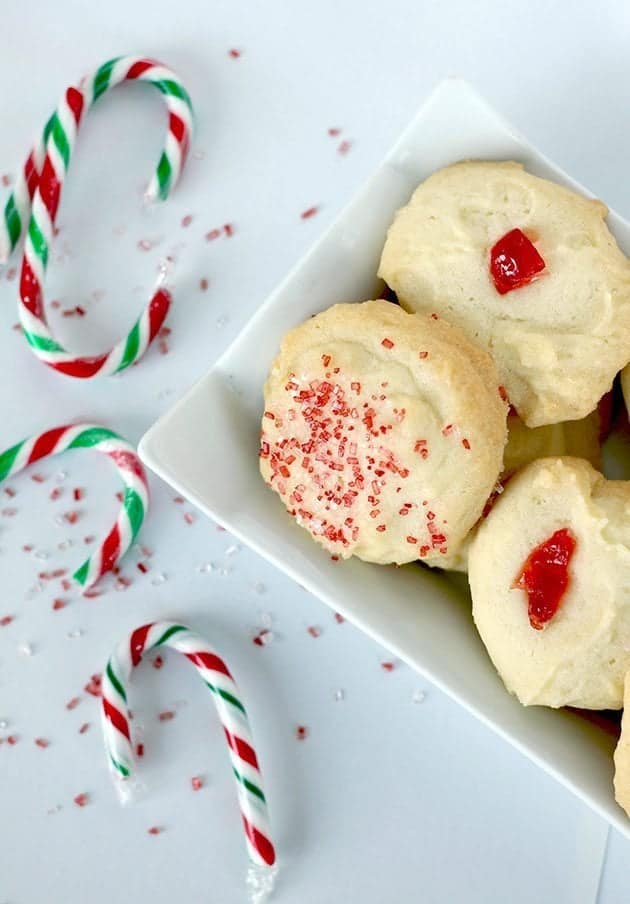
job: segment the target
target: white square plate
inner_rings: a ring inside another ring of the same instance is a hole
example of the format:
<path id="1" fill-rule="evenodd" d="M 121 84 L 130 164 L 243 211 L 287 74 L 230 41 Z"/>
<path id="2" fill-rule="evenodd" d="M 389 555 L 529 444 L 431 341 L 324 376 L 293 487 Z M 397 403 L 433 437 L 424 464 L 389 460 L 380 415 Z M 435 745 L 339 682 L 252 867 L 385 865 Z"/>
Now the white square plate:
<path id="1" fill-rule="evenodd" d="M 461 80 L 448 80 L 438 87 L 361 192 L 261 308 L 226 353 L 194 388 L 149 430 L 140 443 L 140 453 L 145 463 L 191 502 L 424 675 L 587 802 L 630 838 L 629 823 L 614 800 L 612 787 L 614 738 L 570 712 L 521 707 L 503 688 L 472 625 L 469 598 L 461 583 L 413 564 L 399 569 L 369 565 L 357 560 L 335 563 L 287 515 L 282 505 L 259 476 L 257 455 L 264 381 L 284 333 L 313 314 L 338 302 L 369 299 L 379 294 L 376 271 L 387 228 L 396 210 L 406 202 L 416 185 L 436 169 L 466 158 L 519 160 L 534 173 L 590 194 L 535 150 Z M 608 223 L 626 253 L 630 252 L 630 226 L 612 212 Z"/>

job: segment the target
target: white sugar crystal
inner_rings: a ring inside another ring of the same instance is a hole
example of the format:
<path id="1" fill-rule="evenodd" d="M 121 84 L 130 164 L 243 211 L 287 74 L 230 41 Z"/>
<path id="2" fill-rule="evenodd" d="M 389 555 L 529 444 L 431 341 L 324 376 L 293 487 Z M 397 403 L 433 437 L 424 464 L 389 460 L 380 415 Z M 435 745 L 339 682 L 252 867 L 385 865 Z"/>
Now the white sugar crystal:
<path id="1" fill-rule="evenodd" d="M 32 644 L 26 642 L 22 642 L 18 647 L 18 651 L 20 655 L 29 657 L 33 655 L 34 651 Z"/>
<path id="2" fill-rule="evenodd" d="M 151 583 L 154 586 L 158 586 L 166 582 L 167 576 L 163 572 L 159 572 L 152 578 Z"/>
<path id="3" fill-rule="evenodd" d="M 342 688 L 338 688 L 334 691 L 333 695 L 333 699 L 337 702 L 342 702 L 345 698 L 345 692 Z"/>
<path id="4" fill-rule="evenodd" d="M 418 704 L 424 702 L 426 696 L 425 692 L 421 689 L 418 688 L 413 691 L 412 696 L 412 702 Z"/>

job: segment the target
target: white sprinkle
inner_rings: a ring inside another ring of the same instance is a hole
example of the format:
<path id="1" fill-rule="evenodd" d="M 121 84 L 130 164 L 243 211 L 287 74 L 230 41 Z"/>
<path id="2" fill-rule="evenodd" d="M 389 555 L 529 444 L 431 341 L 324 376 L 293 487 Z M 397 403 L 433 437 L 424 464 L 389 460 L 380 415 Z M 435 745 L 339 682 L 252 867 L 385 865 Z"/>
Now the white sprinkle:
<path id="1" fill-rule="evenodd" d="M 420 704 L 420 703 L 424 702 L 426 695 L 423 690 L 417 688 L 413 691 L 412 698 L 412 702 L 416 704 Z"/>
<path id="2" fill-rule="evenodd" d="M 225 576 L 229 575 L 232 571 L 233 570 L 227 567 L 222 567 L 219 572 L 220 576 Z"/>
<path id="3" fill-rule="evenodd" d="M 229 323 L 229 319 L 227 316 L 223 315 L 218 318 L 215 322 L 216 327 L 220 329 L 227 325 L 228 321 Z"/>
<path id="4" fill-rule="evenodd" d="M 232 545 L 226 549 L 225 554 L 228 557 L 232 556 L 237 553 L 240 549 L 241 548 L 238 544 L 234 544 Z"/>
<path id="5" fill-rule="evenodd" d="M 201 573 L 211 573 L 216 570 L 216 565 L 211 562 L 200 563 L 196 568 L 196 570 Z"/>
<path id="6" fill-rule="evenodd" d="M 4 730 L 8 728 L 9 724 L 8 720 L 4 719 L 0 719 L 0 729 Z"/>
<path id="7" fill-rule="evenodd" d="M 166 582 L 167 578 L 166 574 L 160 572 L 155 575 L 151 581 L 152 586 L 158 586 Z"/>
<path id="8" fill-rule="evenodd" d="M 337 702 L 342 702 L 345 698 L 345 693 L 343 689 L 339 688 L 334 691 L 333 695 L 333 699 Z"/>
<path id="9" fill-rule="evenodd" d="M 63 527 L 66 522 L 64 517 L 60 515 L 57 515 L 54 519 L 54 523 L 56 526 Z"/>
<path id="10" fill-rule="evenodd" d="M 265 629 L 259 632 L 258 637 L 260 641 L 263 646 L 269 645 L 275 638 L 273 632 L 267 629 Z"/>
<path id="11" fill-rule="evenodd" d="M 33 655 L 34 650 L 32 644 L 26 642 L 22 642 L 18 647 L 19 654 L 25 656 L 29 657 Z"/>
<path id="12" fill-rule="evenodd" d="M 77 628 L 70 631 L 68 632 L 66 636 L 70 639 L 74 639 L 83 636 L 83 630 L 79 628 Z"/>
<path id="13" fill-rule="evenodd" d="M 39 560 L 46 560 L 49 558 L 49 554 L 45 551 L 41 550 L 36 550 L 33 555 L 33 557 Z"/>
<path id="14" fill-rule="evenodd" d="M 57 548 L 61 551 L 71 548 L 74 544 L 74 540 L 67 538 L 59 543 Z"/>
<path id="15" fill-rule="evenodd" d="M 47 811 L 47 815 L 53 815 L 61 811 L 62 809 L 62 805 L 58 804 L 51 808 Z"/>
<path id="16" fill-rule="evenodd" d="M 60 471 L 56 473 L 55 478 L 54 478 L 57 483 L 60 483 L 64 481 L 67 477 L 68 476 L 67 471 L 63 470 Z"/>

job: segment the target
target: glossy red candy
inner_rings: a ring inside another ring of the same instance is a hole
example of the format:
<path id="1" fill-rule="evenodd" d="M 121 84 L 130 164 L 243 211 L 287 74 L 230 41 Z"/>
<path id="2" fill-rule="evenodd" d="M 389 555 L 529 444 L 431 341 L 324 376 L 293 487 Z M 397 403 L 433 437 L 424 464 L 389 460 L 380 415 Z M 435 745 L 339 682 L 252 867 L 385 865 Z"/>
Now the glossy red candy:
<path id="1" fill-rule="evenodd" d="M 515 581 L 513 587 L 525 590 L 528 596 L 528 614 L 531 627 L 537 630 L 543 629 L 545 625 L 556 613 L 569 584 L 569 565 L 576 546 L 576 539 L 568 528 L 558 530 L 533 550 L 528 557 Z"/>
<path id="2" fill-rule="evenodd" d="M 490 252 L 490 272 L 497 291 L 502 295 L 531 282 L 546 267 L 545 262 L 533 244 L 519 228 L 510 231 L 495 243 Z"/>

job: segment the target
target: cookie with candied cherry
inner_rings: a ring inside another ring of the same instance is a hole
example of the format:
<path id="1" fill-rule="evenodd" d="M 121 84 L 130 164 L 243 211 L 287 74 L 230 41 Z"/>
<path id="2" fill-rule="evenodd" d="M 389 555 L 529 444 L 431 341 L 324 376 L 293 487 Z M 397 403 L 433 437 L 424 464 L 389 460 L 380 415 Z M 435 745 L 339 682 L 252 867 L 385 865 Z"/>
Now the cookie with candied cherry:
<path id="1" fill-rule="evenodd" d="M 433 174 L 418 187 L 407 206 L 399 210 L 389 230 L 378 271 L 407 310 L 427 313 L 436 312 L 455 324 L 492 354 L 511 403 L 528 427 L 584 418 L 611 386 L 615 374 L 630 361 L 630 264 L 606 226 L 607 206 L 525 171 L 519 163 L 473 161 L 452 165 Z"/>
<path id="2" fill-rule="evenodd" d="M 489 654 L 506 686 L 524 705 L 575 706 L 590 709 L 616 709 L 622 707 L 624 678 L 630 663 L 630 482 L 607 480 L 585 460 L 567 457 L 539 459 L 515 474 L 478 528 L 467 557 L 475 623 Z"/>
<path id="3" fill-rule="evenodd" d="M 265 481 L 280 496 L 290 514 L 319 543 L 340 559 L 355 555 L 369 562 L 402 564 L 419 558 L 429 565 L 445 567 L 479 516 L 501 469 L 506 433 L 506 404 L 498 389 L 498 376 L 489 355 L 466 339 L 459 330 L 435 318 L 410 314 L 387 300 L 335 305 L 286 334 L 265 386 L 259 464 Z"/>

